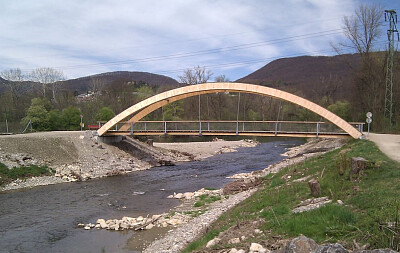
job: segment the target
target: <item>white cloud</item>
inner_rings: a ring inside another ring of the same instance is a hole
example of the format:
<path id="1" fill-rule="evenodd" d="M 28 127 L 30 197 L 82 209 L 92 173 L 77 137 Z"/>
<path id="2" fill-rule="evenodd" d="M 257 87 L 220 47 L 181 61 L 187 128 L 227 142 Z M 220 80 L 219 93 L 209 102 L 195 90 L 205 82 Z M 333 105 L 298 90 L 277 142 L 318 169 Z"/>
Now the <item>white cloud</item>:
<path id="1" fill-rule="evenodd" d="M 341 17 L 352 13 L 358 2 L 352 1 L 317 0 L 253 1 L 170 0 L 162 1 L 151 0 L 85 1 L 80 0 L 58 1 L 49 0 L 33 1 L 26 0 L 12 1 L 1 0 L 0 17 L 0 70 L 13 67 L 19 67 L 26 70 L 44 66 L 59 67 L 71 78 L 107 71 L 121 70 L 159 72 L 188 68 L 199 65 L 204 66 L 219 65 L 231 62 L 242 62 L 257 59 L 266 59 L 304 52 L 304 54 L 329 48 L 329 41 L 340 38 L 340 34 L 303 39 L 299 39 L 278 43 L 265 43 L 235 50 L 228 50 L 233 46 L 285 38 L 341 28 Z M 212 69 L 217 74 L 225 73 L 234 81 L 268 62 L 262 64 L 258 63 L 236 67 L 229 66 Z M 161 60 L 157 57 L 171 55 L 176 55 L 200 51 L 204 53 L 189 57 L 173 58 Z M 124 64 L 110 64 L 114 62 L 146 58 L 158 58 L 152 60 L 132 62 Z M 207 49 L 229 48 L 215 53 L 207 53 Z M 172 77 L 176 77 L 178 73 L 170 72 Z"/>

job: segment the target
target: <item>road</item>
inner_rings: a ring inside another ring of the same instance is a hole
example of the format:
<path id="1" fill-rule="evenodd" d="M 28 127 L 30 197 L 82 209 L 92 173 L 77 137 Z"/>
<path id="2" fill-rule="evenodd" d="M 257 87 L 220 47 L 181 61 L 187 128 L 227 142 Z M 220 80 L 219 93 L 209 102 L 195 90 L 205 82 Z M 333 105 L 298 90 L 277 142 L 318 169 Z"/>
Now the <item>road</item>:
<path id="1" fill-rule="evenodd" d="M 378 146 L 380 150 L 384 153 L 390 158 L 396 161 L 400 162 L 400 135 L 388 134 L 380 134 L 370 133 L 368 137 L 368 139 L 372 141 Z"/>

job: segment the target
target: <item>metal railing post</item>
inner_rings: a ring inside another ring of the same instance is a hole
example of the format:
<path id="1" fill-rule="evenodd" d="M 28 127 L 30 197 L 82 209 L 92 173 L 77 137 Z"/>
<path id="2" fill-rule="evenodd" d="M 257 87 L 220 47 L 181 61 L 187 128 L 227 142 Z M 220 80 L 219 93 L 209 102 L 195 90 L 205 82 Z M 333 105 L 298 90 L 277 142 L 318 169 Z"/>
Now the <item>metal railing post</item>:
<path id="1" fill-rule="evenodd" d="M 147 122 L 145 122 L 144 125 L 144 131 L 147 131 Z"/>
<path id="2" fill-rule="evenodd" d="M 239 124 L 237 120 L 236 125 L 236 135 L 238 135 L 238 126 Z"/>
<path id="3" fill-rule="evenodd" d="M 316 135 L 317 139 L 319 135 L 319 128 L 320 126 L 318 121 L 317 123 L 317 130 Z"/>
<path id="4" fill-rule="evenodd" d="M 276 122 L 275 125 L 275 136 L 277 136 L 278 124 L 278 122 Z"/>
<path id="5" fill-rule="evenodd" d="M 243 120 L 242 125 L 242 130 L 244 133 L 245 129 L 245 122 Z"/>
<path id="6" fill-rule="evenodd" d="M 208 131 L 210 131 L 210 121 L 209 123 L 208 121 L 207 126 Z"/>
<path id="7" fill-rule="evenodd" d="M 118 131 L 118 125 L 116 123 L 115 128 L 115 130 Z"/>
<path id="8" fill-rule="evenodd" d="M 203 135 L 202 134 L 202 124 L 200 120 L 199 122 L 199 136 Z"/>
<path id="9" fill-rule="evenodd" d="M 8 135 L 9 132 L 8 123 L 7 119 L 5 120 L 6 126 L 6 132 Z"/>
<path id="10" fill-rule="evenodd" d="M 133 135 L 133 123 L 130 123 L 130 135 Z"/>
<path id="11" fill-rule="evenodd" d="M 168 122 L 164 121 L 164 135 L 167 135 L 167 123 Z"/>

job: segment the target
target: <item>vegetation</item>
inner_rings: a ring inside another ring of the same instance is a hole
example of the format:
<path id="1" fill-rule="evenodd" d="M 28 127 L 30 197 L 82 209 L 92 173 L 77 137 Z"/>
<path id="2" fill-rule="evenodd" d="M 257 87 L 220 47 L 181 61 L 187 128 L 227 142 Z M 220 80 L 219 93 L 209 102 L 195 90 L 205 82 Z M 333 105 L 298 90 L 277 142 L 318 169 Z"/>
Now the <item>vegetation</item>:
<path id="1" fill-rule="evenodd" d="M 400 164 L 389 159 L 371 142 L 364 140 L 353 140 L 342 148 L 308 160 L 303 163 L 288 167 L 276 174 L 267 176 L 264 180 L 264 185 L 252 196 L 221 216 L 211 227 L 205 236 L 190 244 L 184 252 L 188 252 L 201 248 L 211 239 L 231 227 L 261 219 L 266 222 L 259 228 L 266 232 L 260 238 L 247 240 L 266 240 L 275 235 L 282 235 L 288 238 L 295 237 L 303 234 L 315 240 L 319 243 L 334 242 L 338 241 L 350 248 L 355 240 L 359 245 L 369 244 L 371 248 L 391 248 L 398 251 L 400 244 L 400 239 L 397 233 L 400 229 L 398 224 L 399 210 L 399 204 L 396 199 L 400 192 L 399 182 L 400 174 Z M 307 212 L 295 214 L 291 210 L 298 205 L 301 201 L 312 197 L 307 182 L 294 182 L 292 181 L 309 175 L 319 180 L 323 195 L 334 201 L 321 208 Z M 365 157 L 369 162 L 368 168 L 357 180 L 349 181 L 349 158 L 358 156 Z M 344 205 L 336 204 L 337 200 L 342 200 Z M 345 168 L 344 172 L 339 169 L 340 165 Z M 283 175 L 291 175 L 289 179 Z"/>
<path id="2" fill-rule="evenodd" d="M 47 175 L 53 175 L 55 171 L 52 169 L 44 165 L 45 166 L 40 166 L 34 165 L 15 167 L 10 169 L 2 163 L 0 161 L 0 186 L 8 183 L 14 180 L 19 179 L 25 179 L 31 177 Z"/>
<path id="3" fill-rule="evenodd" d="M 199 196 L 200 199 L 198 201 L 194 203 L 194 207 L 200 207 L 205 205 L 208 204 L 212 203 L 216 201 L 221 200 L 221 197 L 219 196 L 211 196 L 207 194 L 206 194 Z"/>

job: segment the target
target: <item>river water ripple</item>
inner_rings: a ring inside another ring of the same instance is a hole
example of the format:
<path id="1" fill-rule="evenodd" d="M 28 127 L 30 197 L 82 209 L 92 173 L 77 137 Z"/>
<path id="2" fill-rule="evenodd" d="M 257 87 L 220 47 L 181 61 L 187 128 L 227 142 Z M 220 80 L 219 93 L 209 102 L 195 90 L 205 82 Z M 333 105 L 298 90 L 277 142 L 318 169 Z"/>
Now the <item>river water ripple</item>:
<path id="1" fill-rule="evenodd" d="M 114 232 L 96 229 L 89 231 L 76 228 L 78 223 L 94 223 L 99 218 L 107 219 L 128 216 L 134 217 L 142 215 L 162 213 L 177 205 L 179 201 L 165 198 L 175 192 L 194 191 L 204 187 L 212 187 L 219 188 L 230 180 L 225 177 L 238 173 L 247 172 L 266 168 L 270 164 L 280 161 L 284 158 L 280 154 L 284 153 L 288 147 L 302 144 L 303 140 L 289 140 L 262 143 L 256 147 L 250 148 L 240 148 L 237 152 L 218 155 L 204 160 L 181 164 L 174 166 L 153 168 L 149 170 L 136 172 L 126 175 L 92 180 L 84 182 L 71 183 L 43 186 L 0 194 L 0 253 L 9 252 L 136 252 L 126 245 L 127 241 L 134 239 L 137 232 L 132 231 Z"/>

